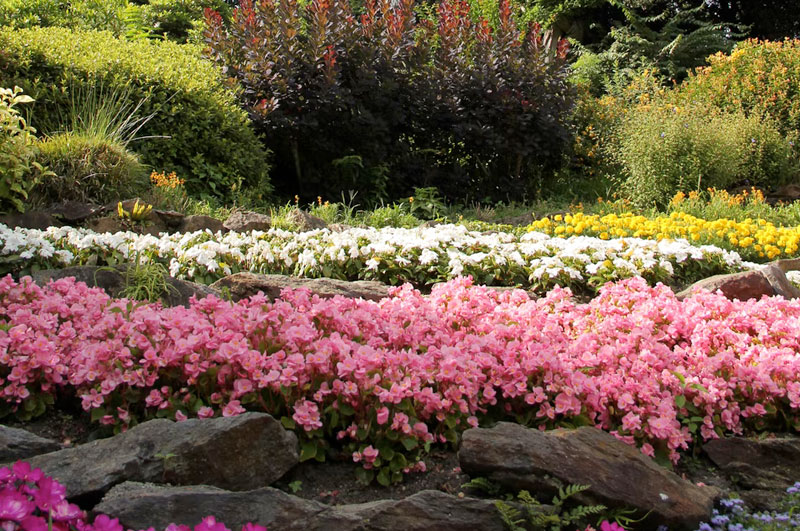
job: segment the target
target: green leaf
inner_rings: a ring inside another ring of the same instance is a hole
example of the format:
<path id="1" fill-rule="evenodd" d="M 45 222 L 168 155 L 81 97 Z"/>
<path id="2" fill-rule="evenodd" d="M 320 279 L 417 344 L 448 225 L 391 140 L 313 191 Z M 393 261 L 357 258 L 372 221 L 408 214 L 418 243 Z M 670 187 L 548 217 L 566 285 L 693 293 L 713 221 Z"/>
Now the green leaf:
<path id="1" fill-rule="evenodd" d="M 675 404 L 676 404 L 678 408 L 682 408 L 685 406 L 686 402 L 686 397 L 682 395 L 676 395 L 675 398 Z"/>
<path id="2" fill-rule="evenodd" d="M 100 408 L 96 408 L 92 409 L 90 416 L 91 421 L 94 422 L 99 421 L 102 417 L 106 415 L 106 409 L 103 407 L 98 407 Z"/>
<path id="3" fill-rule="evenodd" d="M 294 420 L 291 418 L 286 416 L 282 416 L 280 420 L 284 428 L 288 430 L 293 430 L 296 428 L 296 424 Z"/>
<path id="4" fill-rule="evenodd" d="M 380 485 L 387 487 L 391 485 L 391 481 L 390 472 L 387 468 L 382 468 L 379 472 L 377 476 L 377 480 Z"/>
<path id="5" fill-rule="evenodd" d="M 401 440 L 402 445 L 404 446 L 407 451 L 411 451 L 412 450 L 418 446 L 418 441 L 414 438 L 407 437 L 403 437 Z"/>
<path id="6" fill-rule="evenodd" d="M 304 462 L 316 457 L 318 448 L 316 443 L 312 441 L 302 443 L 301 448 L 300 462 Z"/>
<path id="7" fill-rule="evenodd" d="M 373 480 L 375 475 L 373 470 L 367 470 L 363 468 L 357 468 L 355 474 L 358 482 L 363 485 L 369 485 Z"/>
<path id="8" fill-rule="evenodd" d="M 347 416 L 351 416 L 355 414 L 355 409 L 350 405 L 346 403 L 340 403 L 339 406 L 339 410 L 341 414 Z"/>

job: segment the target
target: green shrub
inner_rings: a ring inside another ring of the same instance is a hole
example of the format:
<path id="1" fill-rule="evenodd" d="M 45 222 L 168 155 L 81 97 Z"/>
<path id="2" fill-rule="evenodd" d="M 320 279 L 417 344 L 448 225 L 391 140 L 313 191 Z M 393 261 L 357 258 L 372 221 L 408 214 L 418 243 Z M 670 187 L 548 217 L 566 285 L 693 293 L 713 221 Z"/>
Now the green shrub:
<path id="1" fill-rule="evenodd" d="M 23 211 L 28 195 L 38 176 L 42 173 L 42 167 L 35 159 L 37 152 L 34 134 L 35 130 L 28 126 L 15 107 L 19 104 L 30 103 L 34 100 L 22 94 L 18 86 L 13 89 L 0 88 L 0 211 L 4 212 L 10 209 Z"/>
<path id="2" fill-rule="evenodd" d="M 139 132 L 139 136 L 163 137 L 135 143 L 131 147 L 140 155 L 143 163 L 157 169 L 168 168 L 185 177 L 187 192 L 197 196 L 230 197 L 233 190 L 244 184 L 270 191 L 265 151 L 250 126 L 246 115 L 235 103 L 236 94 L 224 84 L 214 66 L 201 59 L 195 49 L 166 41 L 137 40 L 133 42 L 117 39 L 107 32 L 75 31 L 63 28 L 35 28 L 18 30 L 0 27 L 0 84 L 18 84 L 37 100 L 36 117 L 39 129 L 47 134 L 63 130 L 57 121 L 72 104 L 72 90 L 102 86 L 112 90 L 124 87 L 133 101 L 144 101 L 140 111 L 143 116 L 155 114 Z"/>
<path id="3" fill-rule="evenodd" d="M 350 189 L 365 190 L 370 202 L 408 196 L 415 187 L 436 186 L 447 199 L 500 199 L 534 193 L 541 177 L 558 165 L 570 139 L 566 123 L 572 103 L 572 92 L 566 81 L 566 41 L 560 42 L 556 56 L 547 56 L 538 27 L 527 32 L 514 21 L 508 0 L 499 2 L 494 32 L 486 20 L 474 20 L 465 2 L 446 0 L 438 8 L 439 25 L 415 16 L 413 0 L 396 2 L 365 0 L 362 17 L 344 0 L 305 3 L 286 0 L 242 1 L 228 26 L 219 16 L 208 16 L 209 55 L 244 86 L 244 103 L 275 156 L 275 182 L 289 197 L 301 189 L 304 201 L 320 196 L 333 198 Z"/>
<path id="4" fill-rule="evenodd" d="M 125 31 L 125 23 L 122 15 L 129 1 L 127 0 L 0 0 L 0 24 L 17 28 L 26 28 L 38 26 L 45 27 L 53 26 L 68 27 L 75 29 L 88 29 L 107 30 L 119 35 Z"/>
<path id="5" fill-rule="evenodd" d="M 767 115 L 776 120 L 783 133 L 800 129 L 800 39 L 777 42 L 750 40 L 739 43 L 731 54 L 727 55 L 719 53 L 709 58 L 709 66 L 700 69 L 686 80 L 670 97 L 670 101 L 679 105 L 694 102 L 729 111 L 741 110 L 750 113 Z"/>
<path id="6" fill-rule="evenodd" d="M 708 112 L 698 107 L 685 108 L 643 105 L 628 112 L 617 133 L 619 141 L 617 157 L 622 169 L 623 191 L 638 206 L 664 206 L 676 192 L 712 188 L 723 189 L 739 183 L 775 185 L 792 178 L 797 174 L 797 162 L 788 141 L 781 135 L 774 123 L 754 115 L 748 116 L 741 112 L 731 113 Z"/>
<path id="7" fill-rule="evenodd" d="M 89 201 L 102 204 L 136 195 L 147 188 L 146 171 L 135 154 L 131 153 L 120 143 L 103 137 L 71 131 L 54 135 L 39 142 L 39 160 L 48 166 L 53 174 L 42 179 L 34 189 L 33 193 L 37 202 L 54 202 L 68 200 Z"/>

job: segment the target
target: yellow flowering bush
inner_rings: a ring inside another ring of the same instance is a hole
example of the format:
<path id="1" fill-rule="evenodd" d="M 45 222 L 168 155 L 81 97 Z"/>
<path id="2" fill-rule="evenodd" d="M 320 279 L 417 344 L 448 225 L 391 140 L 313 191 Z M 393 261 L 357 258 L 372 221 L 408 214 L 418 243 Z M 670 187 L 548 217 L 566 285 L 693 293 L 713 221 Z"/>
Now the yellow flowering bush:
<path id="1" fill-rule="evenodd" d="M 534 221 L 529 227 L 529 231 L 540 231 L 553 236 L 566 237 L 580 235 L 598 237 L 602 239 L 633 237 L 658 240 L 683 238 L 698 245 L 710 244 L 738 252 L 744 259 L 759 262 L 797 256 L 800 248 L 800 227 L 777 226 L 763 219 L 746 219 L 741 221 L 725 218 L 710 220 L 699 218 L 683 212 L 676 212 L 650 217 L 629 212 L 624 213 L 592 214 L 577 212 Z"/>

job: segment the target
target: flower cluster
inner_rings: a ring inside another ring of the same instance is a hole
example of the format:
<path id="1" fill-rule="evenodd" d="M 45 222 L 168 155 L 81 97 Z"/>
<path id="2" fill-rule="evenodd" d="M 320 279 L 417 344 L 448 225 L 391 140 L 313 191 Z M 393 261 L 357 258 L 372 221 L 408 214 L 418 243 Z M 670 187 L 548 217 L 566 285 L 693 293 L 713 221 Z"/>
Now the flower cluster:
<path id="1" fill-rule="evenodd" d="M 697 531 L 787 531 L 800 529 L 800 481 L 787 488 L 785 497 L 780 503 L 780 508 L 775 511 L 753 513 L 747 510 L 742 499 L 737 498 L 722 500 L 721 505 L 721 510 L 714 509 L 710 523 L 702 523 Z"/>
<path id="2" fill-rule="evenodd" d="M 541 231 L 554 236 L 567 237 L 574 235 L 585 235 L 596 236 L 604 240 L 630 237 L 660 240 L 681 238 L 697 244 L 708 244 L 738 252 L 745 258 L 761 262 L 778 258 L 795 257 L 800 249 L 800 228 L 779 226 L 762 219 L 750 219 L 739 221 L 724 218 L 709 220 L 702 219 L 683 212 L 674 212 L 652 218 L 632 213 L 593 215 L 577 212 L 572 214 L 534 221 L 528 228 L 532 231 Z"/>
<path id="3" fill-rule="evenodd" d="M 45 231 L 19 229 L 11 230 L 0 224 L 0 272 L 24 272 L 33 267 L 59 267 L 89 263 L 114 264 L 135 257 L 142 261 L 158 261 L 168 266 L 172 276 L 207 283 L 237 271 L 290 274 L 308 277 L 331 277 L 352 280 L 378 280 L 394 285 L 409 282 L 419 286 L 429 285 L 464 275 L 471 275 L 481 284 L 526 287 L 542 293 L 557 285 L 594 293 L 606 281 L 641 275 L 653 284 L 658 281 L 685 284 L 714 274 L 737 271 L 751 266 L 734 253 L 710 246 L 698 247 L 681 240 L 660 242 L 635 238 L 607 241 L 593 237 L 553 238 L 539 232 L 526 233 L 520 236 L 503 232 L 482 233 L 471 231 L 460 225 L 442 225 L 410 229 L 392 228 L 352 228 L 339 233 L 324 229 L 300 233 L 275 229 L 265 232 L 214 234 L 207 232 L 153 236 L 127 232 L 101 234 L 74 228 L 51 228 Z"/>
<path id="4" fill-rule="evenodd" d="M 274 304 L 261 295 L 235 304 L 209 297 L 175 309 L 111 299 L 101 291 L 66 278 L 39 288 L 27 278 L 18 283 L 8 276 L 0 281 L 0 389 L 5 411 L 23 415 L 44 411 L 57 392 L 77 396 L 95 420 L 122 428 L 150 416 L 181 418 L 235 415 L 249 409 L 270 412 L 308 443 L 302 450 L 306 458 L 322 458 L 328 444 L 335 444 L 376 468 L 391 465 L 392 475 L 411 468 L 433 442 L 456 442 L 458 432 L 485 419 L 508 419 L 543 429 L 561 426 L 594 425 L 641 449 L 644 453 L 678 460 L 678 452 L 693 441 L 786 423 L 800 429 L 800 302 L 777 297 L 739 303 L 705 291 L 679 302 L 667 286 L 649 287 L 641 277 L 608 284 L 586 305 L 573 301 L 568 290 L 556 288 L 543 299 L 532 300 L 521 290 L 497 292 L 462 278 L 435 287 L 428 297 L 406 285 L 379 302 L 342 298 L 320 299 L 306 290 L 286 290 Z"/>
<path id="5" fill-rule="evenodd" d="M 66 488 L 52 477 L 45 476 L 41 469 L 32 469 L 28 463 L 20 461 L 9 467 L 0 468 L 0 527 L 5 531 L 125 531 L 117 518 L 113 519 L 103 514 L 96 516 L 93 523 L 89 523 L 86 513 L 66 499 Z M 192 529 L 185 525 L 170 524 L 165 531 L 231 531 L 212 516 L 208 516 Z M 266 531 L 265 527 L 249 523 L 242 526 L 242 531 Z"/>

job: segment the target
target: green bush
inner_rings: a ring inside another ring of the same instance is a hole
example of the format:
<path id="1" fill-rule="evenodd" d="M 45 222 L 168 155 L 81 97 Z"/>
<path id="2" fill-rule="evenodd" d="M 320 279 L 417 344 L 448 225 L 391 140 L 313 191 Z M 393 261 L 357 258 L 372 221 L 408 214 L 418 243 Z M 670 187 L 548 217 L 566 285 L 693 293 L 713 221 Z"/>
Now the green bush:
<path id="1" fill-rule="evenodd" d="M 776 120 L 783 133 L 800 130 L 800 39 L 777 42 L 750 40 L 740 42 L 731 54 L 717 54 L 708 58 L 709 66 L 700 69 L 686 80 L 670 97 L 670 101 L 679 105 L 694 102 L 729 111 L 742 110 L 749 113 L 766 115 Z"/>
<path id="2" fill-rule="evenodd" d="M 566 41 L 560 42 L 556 54 L 547 54 L 539 28 L 524 29 L 515 21 L 509 1 L 499 2 L 495 29 L 485 20 L 472 16 L 465 2 L 445 0 L 438 7 L 439 25 L 416 15 L 413 0 L 394 2 L 363 1 L 363 13 L 356 12 L 346 0 L 307 3 L 288 0 L 243 1 L 227 25 L 220 16 L 208 15 L 208 54 L 245 88 L 243 102 L 275 155 L 275 183 L 288 197 L 299 191 L 304 201 L 318 196 L 335 197 L 348 190 L 363 190 L 369 203 L 409 196 L 414 188 L 436 186 L 447 199 L 505 199 L 535 194 L 543 178 L 559 165 L 570 140 L 567 125 L 573 94 L 566 81 Z"/>
<path id="3" fill-rule="evenodd" d="M 54 135 L 38 143 L 40 161 L 46 165 L 52 174 L 41 179 L 34 189 L 32 194 L 38 203 L 49 203 L 67 200 L 88 201 L 103 204 L 137 195 L 147 188 L 146 171 L 136 155 L 130 152 L 120 143 L 100 136 L 83 134 L 71 131 Z"/>
<path id="4" fill-rule="evenodd" d="M 35 161 L 37 153 L 35 142 L 34 130 L 28 126 L 15 107 L 19 104 L 30 103 L 34 100 L 22 94 L 18 86 L 13 89 L 0 88 L 0 211 L 4 212 L 10 209 L 23 211 L 30 190 L 36 181 L 36 177 L 42 173 L 42 166 Z"/>
<path id="5" fill-rule="evenodd" d="M 119 35 L 125 31 L 125 23 L 122 15 L 129 2 L 125 0 L 0 0 L 0 25 L 11 26 L 17 28 L 26 28 L 38 26 L 45 27 L 53 26 L 68 27 L 75 29 L 90 29 L 107 30 Z"/>
<path id="6" fill-rule="evenodd" d="M 0 28 L 0 84 L 18 84 L 37 100 L 36 112 L 37 128 L 50 135 L 64 129 L 58 122 L 72 104 L 72 91 L 104 87 L 110 90 L 125 88 L 134 101 L 143 101 L 141 115 L 155 114 L 137 134 L 141 137 L 157 137 L 130 145 L 140 155 L 143 163 L 159 170 L 175 171 L 186 179 L 187 192 L 197 196 L 230 197 L 232 191 L 244 185 L 258 188 L 267 192 L 271 190 L 267 175 L 266 153 L 249 124 L 246 114 L 236 105 L 234 92 L 225 85 L 213 65 L 200 58 L 195 48 L 164 41 L 137 40 L 129 41 L 117 39 L 107 32 L 75 31 L 64 28 L 42 28 L 22 29 Z"/>
<path id="7" fill-rule="evenodd" d="M 622 169 L 623 191 L 638 206 L 664 206 L 677 191 L 703 190 L 709 188 L 723 189 L 736 184 L 779 184 L 797 175 L 797 162 L 789 142 L 771 121 L 739 112 L 731 113 L 709 112 L 699 107 L 680 108 L 676 107 L 643 105 L 628 112 L 619 128 L 617 158 Z"/>

